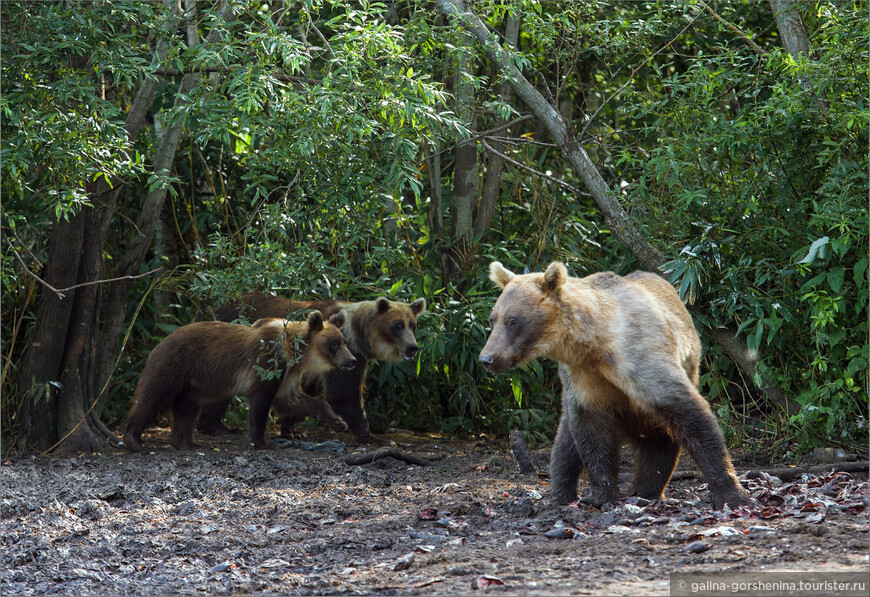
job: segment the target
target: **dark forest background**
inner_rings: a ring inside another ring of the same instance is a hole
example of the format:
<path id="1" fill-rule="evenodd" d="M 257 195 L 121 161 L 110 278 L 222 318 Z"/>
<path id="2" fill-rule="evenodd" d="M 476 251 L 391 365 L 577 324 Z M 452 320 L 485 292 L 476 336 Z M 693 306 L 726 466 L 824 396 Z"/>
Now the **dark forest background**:
<path id="1" fill-rule="evenodd" d="M 147 354 L 163 337 L 217 303 L 260 289 L 300 298 L 426 298 L 431 308 L 420 320 L 418 361 L 373 367 L 368 379 L 368 410 L 375 432 L 392 426 L 462 435 L 502 436 L 517 426 L 535 443 L 552 438 L 560 409 L 555 365 L 544 361 L 494 378 L 476 365 L 496 293 L 485 274 L 494 258 L 516 271 L 539 270 L 560 259 L 576 277 L 599 271 L 655 270 L 670 279 L 691 310 L 704 343 L 701 390 L 711 401 L 731 443 L 759 455 L 793 456 L 822 444 L 866 451 L 868 395 L 868 6 L 866 2 L 684 2 L 394 1 L 117 1 L 2 2 L 2 450 L 103 450 L 124 416 Z M 244 400 L 229 415 L 244 422 Z"/>

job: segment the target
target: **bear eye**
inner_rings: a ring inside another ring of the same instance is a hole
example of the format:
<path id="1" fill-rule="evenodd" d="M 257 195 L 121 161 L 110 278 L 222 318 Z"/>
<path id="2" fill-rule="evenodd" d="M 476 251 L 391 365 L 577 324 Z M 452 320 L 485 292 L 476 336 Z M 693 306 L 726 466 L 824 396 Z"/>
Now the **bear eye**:
<path id="1" fill-rule="evenodd" d="M 403 331 L 404 327 L 404 323 L 400 321 L 394 324 L 392 328 L 394 334 L 399 334 Z"/>
<path id="2" fill-rule="evenodd" d="M 334 339 L 329 342 L 329 349 L 332 353 L 337 351 L 339 347 L 339 342 Z"/>
<path id="3" fill-rule="evenodd" d="M 415 332 L 417 328 L 416 324 L 414 322 L 410 322 L 412 323 L 409 323 L 409 327 L 412 332 Z"/>
<path id="4" fill-rule="evenodd" d="M 510 318 L 507 322 L 507 326 L 510 328 L 516 328 L 519 324 L 519 322 L 517 318 Z"/>

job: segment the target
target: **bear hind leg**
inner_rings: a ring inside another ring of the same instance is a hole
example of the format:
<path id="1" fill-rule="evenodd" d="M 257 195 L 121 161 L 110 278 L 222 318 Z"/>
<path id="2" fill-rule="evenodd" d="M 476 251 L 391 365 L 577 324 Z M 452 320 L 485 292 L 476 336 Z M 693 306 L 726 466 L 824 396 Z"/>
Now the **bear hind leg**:
<path id="1" fill-rule="evenodd" d="M 216 400 L 204 400 L 199 412 L 197 419 L 196 428 L 201 434 L 208 435 L 221 435 L 225 434 L 236 433 L 237 431 L 226 426 L 222 421 L 230 402 L 230 398 Z"/>
<path id="2" fill-rule="evenodd" d="M 680 445 L 664 432 L 648 432 L 633 441 L 636 447 L 636 466 L 633 479 L 633 493 L 643 498 L 650 499 L 660 499 L 672 475 L 680 454 Z"/>
<path id="3" fill-rule="evenodd" d="M 176 398 L 172 405 L 172 413 L 173 417 L 170 438 L 170 442 L 173 447 L 179 450 L 187 450 L 199 447 L 194 441 L 194 428 L 198 411 L 199 402 L 194 396 L 184 393 Z"/>
<path id="4" fill-rule="evenodd" d="M 166 410 L 170 407 L 179 392 L 178 386 L 167 382 L 165 377 L 156 376 L 146 368 L 137 385 L 133 405 L 128 415 L 125 425 L 123 439 L 125 445 L 131 452 L 139 452 L 143 450 L 141 439 L 144 429 L 150 425 Z"/>
<path id="5" fill-rule="evenodd" d="M 656 410 L 680 442 L 688 451 L 703 472 L 709 487 L 714 508 L 718 510 L 722 509 L 726 503 L 733 507 L 752 504 L 752 499 L 741 486 L 737 478 L 720 428 L 709 406 L 702 396 L 686 382 L 681 388 L 672 392 L 670 399 L 660 403 Z"/>

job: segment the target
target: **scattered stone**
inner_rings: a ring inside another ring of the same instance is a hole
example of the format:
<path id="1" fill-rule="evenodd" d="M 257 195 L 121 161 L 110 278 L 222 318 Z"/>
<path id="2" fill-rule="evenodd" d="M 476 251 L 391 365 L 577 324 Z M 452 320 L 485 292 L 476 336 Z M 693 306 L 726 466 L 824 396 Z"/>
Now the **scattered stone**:
<path id="1" fill-rule="evenodd" d="M 412 552 L 400 558 L 393 567 L 393 571 L 399 571 L 406 570 L 410 568 L 414 562 L 415 558 L 415 554 Z"/>
<path id="2" fill-rule="evenodd" d="M 573 538 L 575 534 L 574 530 L 568 527 L 558 527 L 545 532 L 544 536 L 551 538 L 558 539 L 569 539 Z"/>
<path id="3" fill-rule="evenodd" d="M 711 546 L 707 543 L 702 541 L 695 541 L 685 546 L 682 551 L 689 553 L 695 554 L 699 554 L 705 552 L 710 549 Z"/>

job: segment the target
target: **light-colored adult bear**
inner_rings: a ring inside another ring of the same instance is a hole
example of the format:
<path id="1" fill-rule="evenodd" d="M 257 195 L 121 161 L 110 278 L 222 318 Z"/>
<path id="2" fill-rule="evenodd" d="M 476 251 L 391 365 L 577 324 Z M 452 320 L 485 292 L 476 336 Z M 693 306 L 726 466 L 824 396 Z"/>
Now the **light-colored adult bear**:
<path id="1" fill-rule="evenodd" d="M 533 358 L 547 357 L 557 361 L 563 389 L 561 418 L 551 457 L 552 503 L 566 504 L 576 500 L 579 475 L 585 470 L 590 489 L 582 501 L 598 506 L 618 498 L 619 445 L 624 437 L 638 450 L 633 486 L 635 494 L 648 499 L 660 498 L 672 474 L 682 445 L 690 452 L 707 479 L 714 507 L 719 510 L 727 503 L 732 507 L 752 503 L 738 481 L 720 429 L 707 401 L 697 391 L 701 345 L 690 316 L 671 285 L 657 275 L 640 271 L 621 277 L 607 271 L 582 278 L 569 277 L 563 263 L 552 262 L 544 273 L 516 275 L 494 261 L 490 268 L 490 280 L 503 289 L 489 318 L 493 329 L 478 361 L 496 375 Z"/>
<path id="2" fill-rule="evenodd" d="M 258 448 L 268 448 L 264 434 L 270 407 L 274 398 L 297 394 L 306 379 L 334 369 L 353 369 L 357 363 L 340 331 L 347 318 L 346 312 L 340 310 L 325 322 L 321 311 L 314 311 L 305 322 L 295 322 L 277 318 L 260 319 L 250 326 L 220 322 L 196 322 L 175 330 L 152 350 L 136 387 L 133 404 L 125 426 L 124 443 L 133 452 L 142 451 L 141 438 L 143 430 L 163 412 L 171 409 L 173 417 L 170 441 L 177 450 L 197 447 L 192 438 L 198 410 L 213 401 L 223 404 L 234 395 L 244 395 L 250 400 L 249 430 L 251 442 Z"/>

